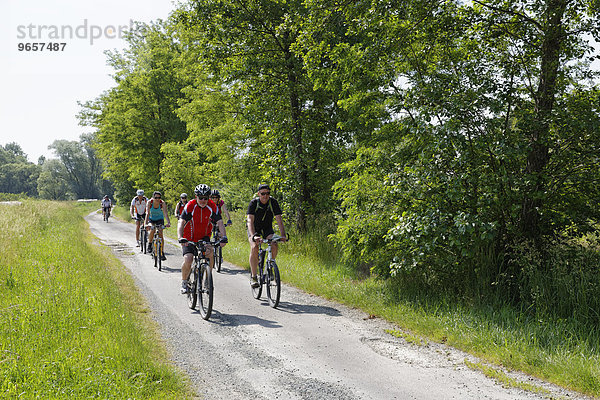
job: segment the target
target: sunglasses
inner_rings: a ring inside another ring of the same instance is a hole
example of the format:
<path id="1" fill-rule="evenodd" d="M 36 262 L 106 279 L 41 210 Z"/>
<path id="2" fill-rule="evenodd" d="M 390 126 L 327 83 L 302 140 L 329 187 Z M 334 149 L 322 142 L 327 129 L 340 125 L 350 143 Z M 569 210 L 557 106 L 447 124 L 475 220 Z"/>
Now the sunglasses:
<path id="1" fill-rule="evenodd" d="M 262 195 L 260 196 L 265 196 L 270 195 L 270 192 L 263 192 L 258 194 Z"/>
<path id="2" fill-rule="evenodd" d="M 155 196 L 154 199 L 161 199 L 161 197 L 159 196 Z"/>
<path id="3" fill-rule="evenodd" d="M 198 198 L 197 196 L 198 200 L 207 200 L 209 199 L 208 196 L 198 196 Z"/>

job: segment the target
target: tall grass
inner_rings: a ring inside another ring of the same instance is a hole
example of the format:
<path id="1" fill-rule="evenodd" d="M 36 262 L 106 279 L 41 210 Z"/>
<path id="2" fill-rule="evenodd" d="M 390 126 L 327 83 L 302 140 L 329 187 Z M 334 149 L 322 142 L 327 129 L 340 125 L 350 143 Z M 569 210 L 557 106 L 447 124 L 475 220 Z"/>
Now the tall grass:
<path id="1" fill-rule="evenodd" d="M 27 200 L 20 206 L 0 206 L 0 220 L 3 226 L 0 232 L 0 354 L 0 397 L 17 398 L 100 398 L 160 399 L 192 397 L 174 368 L 164 362 L 165 353 L 149 319 L 144 314 L 147 310 L 142 300 L 136 292 L 131 277 L 124 272 L 123 267 L 108 251 L 92 244 L 93 240 L 82 215 L 98 205 L 78 205 L 67 203 Z"/>

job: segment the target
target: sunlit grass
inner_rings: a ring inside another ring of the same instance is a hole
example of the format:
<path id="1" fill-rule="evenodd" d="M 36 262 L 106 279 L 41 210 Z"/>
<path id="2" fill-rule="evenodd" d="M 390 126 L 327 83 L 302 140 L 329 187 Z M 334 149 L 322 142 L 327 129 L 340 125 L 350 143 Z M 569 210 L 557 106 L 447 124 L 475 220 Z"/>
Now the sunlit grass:
<path id="1" fill-rule="evenodd" d="M 0 206 L 0 215 L 4 228 L 0 233 L 0 355 L 0 398 L 122 398 L 153 399 L 187 398 L 192 397 L 180 377 L 171 366 L 164 362 L 166 352 L 162 346 L 152 323 L 145 314 L 148 310 L 123 266 L 108 251 L 92 244 L 92 237 L 82 216 L 95 209 L 96 205 L 27 200 L 22 206 Z"/>

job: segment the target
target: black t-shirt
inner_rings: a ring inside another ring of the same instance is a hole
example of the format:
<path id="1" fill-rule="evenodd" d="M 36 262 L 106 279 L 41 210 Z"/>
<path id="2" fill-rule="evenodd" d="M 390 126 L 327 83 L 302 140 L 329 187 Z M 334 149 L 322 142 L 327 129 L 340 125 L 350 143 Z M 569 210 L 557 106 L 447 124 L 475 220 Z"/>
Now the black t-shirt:
<path id="1" fill-rule="evenodd" d="M 262 204 L 259 198 L 255 198 L 250 201 L 247 212 L 247 215 L 254 215 L 254 226 L 257 231 L 267 228 L 272 227 L 273 217 L 277 215 L 281 215 L 282 213 L 281 209 L 277 200 L 273 198 L 270 198 L 267 204 Z"/>

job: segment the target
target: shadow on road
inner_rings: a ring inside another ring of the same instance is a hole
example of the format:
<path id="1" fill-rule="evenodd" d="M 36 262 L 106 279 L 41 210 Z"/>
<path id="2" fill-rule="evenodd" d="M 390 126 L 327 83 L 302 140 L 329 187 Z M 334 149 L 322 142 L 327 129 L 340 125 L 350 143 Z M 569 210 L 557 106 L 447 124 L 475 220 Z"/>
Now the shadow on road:
<path id="1" fill-rule="evenodd" d="M 281 301 L 277 309 L 287 313 L 296 314 L 321 314 L 331 316 L 341 316 L 340 311 L 334 308 L 325 306 L 319 306 L 304 304 L 298 304 L 286 302 Z"/>
<path id="2" fill-rule="evenodd" d="M 181 273 L 181 266 L 177 267 L 172 267 L 163 264 L 162 269 L 164 272 L 175 273 Z"/>
<path id="3" fill-rule="evenodd" d="M 275 321 L 266 320 L 253 315 L 237 314 L 223 314 L 218 311 L 213 310 L 211 317 L 208 321 L 224 327 L 232 327 L 248 325 L 258 325 L 267 328 L 279 328 L 283 326 Z M 195 311 L 194 314 L 200 315 L 199 311 Z"/>
<path id="4" fill-rule="evenodd" d="M 214 269 L 213 273 L 217 273 L 225 275 L 238 275 L 246 273 L 248 273 L 248 271 L 242 269 L 234 268 L 228 268 L 223 265 L 220 272 L 216 272 L 216 269 Z"/>

